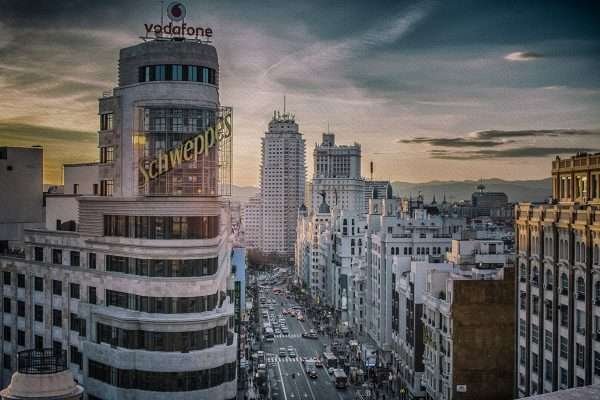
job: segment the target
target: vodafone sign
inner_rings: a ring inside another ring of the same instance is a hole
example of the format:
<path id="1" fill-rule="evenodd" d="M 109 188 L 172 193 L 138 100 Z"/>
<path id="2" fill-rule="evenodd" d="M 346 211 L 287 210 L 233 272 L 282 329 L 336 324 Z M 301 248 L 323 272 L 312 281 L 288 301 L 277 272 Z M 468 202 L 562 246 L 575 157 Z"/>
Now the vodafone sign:
<path id="1" fill-rule="evenodd" d="M 194 26 L 190 26 L 185 23 L 184 20 L 186 16 L 186 6 L 180 2 L 175 1 L 170 3 L 167 8 L 167 15 L 170 21 L 168 24 L 162 24 L 162 17 L 160 24 L 144 24 L 146 33 L 146 37 L 153 34 L 158 38 L 167 36 L 174 37 L 189 37 L 197 39 L 204 39 L 208 40 L 213 37 L 213 31 L 210 27 Z"/>

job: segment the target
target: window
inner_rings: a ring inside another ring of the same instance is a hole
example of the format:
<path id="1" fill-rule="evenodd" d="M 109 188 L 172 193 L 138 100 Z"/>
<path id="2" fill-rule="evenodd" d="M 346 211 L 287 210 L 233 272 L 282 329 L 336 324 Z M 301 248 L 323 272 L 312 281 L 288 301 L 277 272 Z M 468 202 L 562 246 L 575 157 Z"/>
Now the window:
<path id="1" fill-rule="evenodd" d="M 62 353 L 62 343 L 58 341 L 53 341 L 53 346 L 52 346 L 55 353 Z"/>
<path id="2" fill-rule="evenodd" d="M 4 300 L 4 307 L 3 309 L 5 314 L 9 314 L 12 312 L 11 307 L 11 302 L 10 297 L 5 297 Z"/>
<path id="3" fill-rule="evenodd" d="M 100 163 L 112 163 L 114 160 L 114 147 L 112 146 L 108 146 L 106 147 L 100 147 Z"/>
<path id="4" fill-rule="evenodd" d="M 100 196 L 105 196 L 109 197 L 113 196 L 113 180 L 101 180 L 100 183 Z"/>
<path id="5" fill-rule="evenodd" d="M 88 256 L 88 268 L 91 269 L 96 269 L 96 253 L 89 253 Z"/>
<path id="6" fill-rule="evenodd" d="M 113 129 L 113 114 L 111 113 L 105 113 L 100 115 L 100 130 L 108 130 Z"/>
<path id="7" fill-rule="evenodd" d="M 58 249 L 52 249 L 52 263 L 55 264 L 62 264 L 62 250 Z"/>
<path id="8" fill-rule="evenodd" d="M 25 345 L 25 331 L 21 330 L 17 330 L 17 345 L 20 346 L 24 347 Z"/>
<path id="9" fill-rule="evenodd" d="M 78 348 L 74 346 L 70 346 L 70 362 L 79 366 L 80 368 L 82 365 L 82 354 L 78 349 Z"/>
<path id="10" fill-rule="evenodd" d="M 519 335 L 522 337 L 526 337 L 526 321 L 522 319 L 520 319 L 519 322 Z"/>
<path id="11" fill-rule="evenodd" d="M 154 277 L 196 277 L 214 275 L 218 269 L 218 257 L 203 259 L 175 260 L 157 259 L 144 259 L 107 255 L 105 258 L 105 267 L 106 271 Z"/>
<path id="12" fill-rule="evenodd" d="M 79 190 L 79 184 L 73 184 L 73 194 L 78 194 Z"/>
<path id="13" fill-rule="evenodd" d="M 11 299 L 8 297 L 4 297 L 3 300 L 3 312 L 7 314 L 10 314 L 12 310 L 11 309 Z"/>
<path id="14" fill-rule="evenodd" d="M 37 335 L 34 336 L 35 348 L 37 350 L 42 350 L 44 347 L 44 343 L 43 336 Z"/>
<path id="15" fill-rule="evenodd" d="M 563 272 L 561 275 L 561 294 L 563 295 L 567 295 L 568 293 L 569 287 L 569 283 L 568 279 L 567 274 Z"/>
<path id="16" fill-rule="evenodd" d="M 62 328 L 62 312 L 61 310 L 53 309 L 53 326 Z"/>
<path id="17" fill-rule="evenodd" d="M 539 297 L 535 295 L 533 296 L 532 297 L 532 311 L 534 315 L 538 315 L 539 313 Z"/>
<path id="18" fill-rule="evenodd" d="M 4 326 L 3 333 L 3 340 L 7 342 L 11 342 L 11 328 L 8 326 Z"/>
<path id="19" fill-rule="evenodd" d="M 73 266 L 80 266 L 80 253 L 77 251 L 71 251 L 70 254 L 70 265 Z"/>
<path id="20" fill-rule="evenodd" d="M 36 304 L 35 306 L 34 304 L 34 320 L 38 322 L 43 322 L 44 320 L 43 316 L 44 316 L 43 306 L 41 305 Z"/>
<path id="21" fill-rule="evenodd" d="M 11 285 L 11 272 L 8 271 L 4 271 L 3 274 L 3 284 L 6 285 Z"/>
<path id="22" fill-rule="evenodd" d="M 533 343 L 539 343 L 539 328 L 537 325 L 533 324 L 531 326 L 531 339 Z"/>
<path id="23" fill-rule="evenodd" d="M 11 358 L 10 354 L 4 354 L 3 357 L 3 363 L 4 369 L 10 370 L 12 369 L 11 362 Z"/>
<path id="24" fill-rule="evenodd" d="M 568 339 L 562 336 L 560 338 L 560 357 L 566 359 L 568 359 Z"/>
<path id="25" fill-rule="evenodd" d="M 536 353 L 532 353 L 531 356 L 532 361 L 531 362 L 532 372 L 537 374 L 539 371 L 539 358 L 537 354 Z"/>
<path id="26" fill-rule="evenodd" d="M 62 282 L 58 280 L 52 280 L 53 295 L 62 296 Z"/>
<path id="27" fill-rule="evenodd" d="M 209 239 L 217 237 L 220 233 L 219 216 L 182 216 L 178 217 L 164 216 L 137 216 L 115 215 L 104 215 L 104 236 L 111 236 L 150 239 Z"/>
<path id="28" fill-rule="evenodd" d="M 539 285 L 539 271 L 537 266 L 534 266 L 532 272 L 532 285 L 536 287 Z"/>
<path id="29" fill-rule="evenodd" d="M 583 278 L 584 277 L 578 277 L 576 281 L 577 300 L 585 300 L 585 282 Z"/>
<path id="30" fill-rule="evenodd" d="M 553 335 L 552 331 L 546 330 L 545 331 L 545 350 L 552 351 L 552 347 Z"/>
<path id="31" fill-rule="evenodd" d="M 88 302 L 91 304 L 95 304 L 97 303 L 96 288 L 91 286 L 89 287 L 88 288 Z"/>
<path id="32" fill-rule="evenodd" d="M 36 261 L 43 262 L 44 260 L 44 249 L 41 247 L 35 247 L 34 250 L 34 260 Z"/>
<path id="33" fill-rule="evenodd" d="M 564 304 L 561 304 L 560 309 L 560 322 L 561 326 L 566 327 L 568 327 L 568 306 Z"/>
<path id="34" fill-rule="evenodd" d="M 545 319 L 549 321 L 552 321 L 553 317 L 553 306 L 552 301 L 547 299 L 545 302 L 545 309 L 544 313 L 545 315 Z"/>
<path id="35" fill-rule="evenodd" d="M 545 369 L 544 373 L 545 377 L 546 380 L 551 382 L 553 373 L 552 372 L 552 362 L 548 360 L 545 360 Z"/>
<path id="36" fill-rule="evenodd" d="M 25 317 L 25 302 L 21 300 L 18 300 L 17 303 L 17 315 L 20 317 Z"/>
<path id="37" fill-rule="evenodd" d="M 34 290 L 36 291 L 43 292 L 44 288 L 44 283 L 43 278 L 39 277 L 35 276 L 37 277 L 34 277 Z"/>
<path id="38" fill-rule="evenodd" d="M 594 351 L 594 375 L 596 376 L 600 376 L 600 352 L 596 351 Z"/>
<path id="39" fill-rule="evenodd" d="M 93 186 L 93 195 L 98 195 L 99 191 L 99 188 L 97 183 L 95 183 L 91 186 Z"/>
<path id="40" fill-rule="evenodd" d="M 594 301 L 595 305 L 600 305 L 600 280 L 596 281 L 595 284 L 594 289 L 595 287 L 594 293 L 594 297 L 595 297 Z"/>
<path id="41" fill-rule="evenodd" d="M 74 299 L 79 299 L 80 297 L 80 285 L 75 283 L 70 283 L 70 297 Z"/>
<path id="42" fill-rule="evenodd" d="M 568 384 L 568 379 L 567 370 L 561 367 L 560 370 L 560 384 L 561 386 L 566 388 Z"/>
<path id="43" fill-rule="evenodd" d="M 106 290 L 106 305 L 150 313 L 161 313 L 165 314 L 182 313 L 195 313 L 209 311 L 221 306 L 225 298 L 225 293 L 219 292 L 207 296 L 189 297 L 155 297 L 143 296 L 110 290 Z"/>
<path id="44" fill-rule="evenodd" d="M 585 364 L 585 346 L 578 343 L 576 345 L 576 365 L 582 368 L 584 368 Z"/>
<path id="45" fill-rule="evenodd" d="M 526 349 L 524 346 L 520 346 L 519 357 L 519 363 L 524 366 L 526 362 Z"/>
<path id="46" fill-rule="evenodd" d="M 70 314 L 70 322 L 69 326 L 70 330 L 74 331 L 79 332 L 80 324 L 80 319 L 79 319 L 77 314 L 71 313 Z"/>
<path id="47" fill-rule="evenodd" d="M 23 274 L 17 274 L 17 287 L 20 288 L 25 288 L 25 275 Z"/>

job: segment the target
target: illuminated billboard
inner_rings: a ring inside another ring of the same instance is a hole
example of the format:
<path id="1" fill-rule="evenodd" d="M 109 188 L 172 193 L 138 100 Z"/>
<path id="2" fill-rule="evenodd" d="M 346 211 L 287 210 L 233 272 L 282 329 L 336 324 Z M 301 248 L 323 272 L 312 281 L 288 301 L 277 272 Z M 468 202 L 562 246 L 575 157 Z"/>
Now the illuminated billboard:
<path id="1" fill-rule="evenodd" d="M 134 151 L 136 155 L 138 187 L 139 193 L 143 195 L 186 196 L 209 196 L 230 195 L 231 189 L 232 117 L 232 109 L 228 107 L 213 108 L 148 106 L 137 108 L 137 125 L 134 137 Z"/>

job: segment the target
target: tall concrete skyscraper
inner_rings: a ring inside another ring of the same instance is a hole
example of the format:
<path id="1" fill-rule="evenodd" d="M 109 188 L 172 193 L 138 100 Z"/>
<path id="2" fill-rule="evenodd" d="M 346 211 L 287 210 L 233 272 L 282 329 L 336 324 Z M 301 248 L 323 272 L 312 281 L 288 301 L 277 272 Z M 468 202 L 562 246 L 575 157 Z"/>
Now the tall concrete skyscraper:
<path id="1" fill-rule="evenodd" d="M 99 164 L 88 166 L 95 172 L 99 190 L 95 193 L 64 194 L 65 205 L 72 204 L 75 209 L 73 224 L 47 224 L 44 230 L 24 230 L 25 258 L 1 257 L 4 339 L 2 384 L 8 384 L 11 371 L 16 369 L 16 353 L 25 349 L 46 348 L 68 351 L 69 366 L 78 382 L 84 386 L 89 399 L 235 399 L 237 392 L 236 372 L 237 342 L 233 324 L 233 285 L 231 262 L 232 242 L 229 210 L 223 195 L 230 191 L 231 109 L 219 104 L 219 65 L 216 47 L 196 39 L 161 37 L 120 50 L 118 87 L 99 100 Z M 84 188 L 76 182 L 65 182 L 65 187 Z M 55 220 L 67 221 L 57 214 Z"/>
<path id="2" fill-rule="evenodd" d="M 275 112 L 262 141 L 262 152 L 260 184 L 262 213 L 262 237 L 255 242 L 260 243 L 260 249 L 266 253 L 275 253 L 292 257 L 294 253 L 296 237 L 296 229 L 298 208 L 304 203 L 306 173 L 305 164 L 305 142 L 293 114 Z"/>
<path id="3" fill-rule="evenodd" d="M 316 213 L 321 203 L 321 193 L 325 193 L 325 201 L 331 206 L 341 209 L 362 210 L 364 206 L 364 182 L 361 176 L 361 145 L 357 143 L 350 145 L 336 145 L 334 133 L 323 133 L 321 144 L 316 145 L 313 153 L 314 171 L 312 183 L 312 207 L 311 212 Z"/>

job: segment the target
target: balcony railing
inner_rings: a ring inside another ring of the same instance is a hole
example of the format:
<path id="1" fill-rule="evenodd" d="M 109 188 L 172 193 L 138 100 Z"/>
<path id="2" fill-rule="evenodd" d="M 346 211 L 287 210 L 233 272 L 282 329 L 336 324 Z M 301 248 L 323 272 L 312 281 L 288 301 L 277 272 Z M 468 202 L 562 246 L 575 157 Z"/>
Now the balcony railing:
<path id="1" fill-rule="evenodd" d="M 61 372 L 67 369 L 67 353 L 65 349 L 60 351 L 50 348 L 39 350 L 28 350 L 22 351 L 17 354 L 18 362 L 18 372 L 25 374 L 51 374 Z"/>

